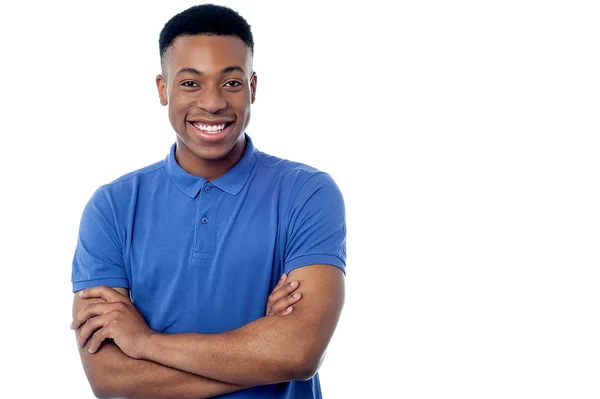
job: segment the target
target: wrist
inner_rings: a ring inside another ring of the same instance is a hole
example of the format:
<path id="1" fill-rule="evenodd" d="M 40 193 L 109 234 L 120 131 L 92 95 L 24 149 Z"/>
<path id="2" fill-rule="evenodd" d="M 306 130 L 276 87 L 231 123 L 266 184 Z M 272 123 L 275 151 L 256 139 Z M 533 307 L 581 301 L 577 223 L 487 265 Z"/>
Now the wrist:
<path id="1" fill-rule="evenodd" d="M 155 331 L 151 331 L 146 333 L 141 340 L 140 347 L 140 353 L 139 360 L 151 360 L 154 344 L 155 346 L 155 341 L 158 335 L 161 335 Z"/>

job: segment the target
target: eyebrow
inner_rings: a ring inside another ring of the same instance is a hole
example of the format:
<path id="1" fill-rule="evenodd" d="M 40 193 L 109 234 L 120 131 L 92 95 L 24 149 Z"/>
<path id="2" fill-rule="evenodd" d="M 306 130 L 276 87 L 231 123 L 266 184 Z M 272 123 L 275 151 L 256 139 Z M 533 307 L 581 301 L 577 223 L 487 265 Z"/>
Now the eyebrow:
<path id="1" fill-rule="evenodd" d="M 221 71 L 221 75 L 223 75 L 236 71 L 240 72 L 245 74 L 245 70 L 242 67 L 238 66 L 229 66 L 227 67 L 222 69 Z M 175 76 L 177 76 L 184 73 L 188 73 L 200 76 L 204 74 L 200 71 L 194 68 L 188 67 L 180 69 Z"/>

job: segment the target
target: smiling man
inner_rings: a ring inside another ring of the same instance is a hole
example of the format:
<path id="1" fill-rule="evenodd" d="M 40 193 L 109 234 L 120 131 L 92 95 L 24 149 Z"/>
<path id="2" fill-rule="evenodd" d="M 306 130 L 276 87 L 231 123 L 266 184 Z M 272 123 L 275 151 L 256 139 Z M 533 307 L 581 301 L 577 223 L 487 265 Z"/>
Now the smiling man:
<path id="1" fill-rule="evenodd" d="M 186 10 L 170 19 L 161 32 L 159 42 L 162 70 L 156 81 L 161 104 L 168 107 L 169 118 L 177 139 L 164 160 L 125 175 L 97 190 L 84 209 L 72 270 L 74 298 L 73 323 L 84 369 L 96 397 L 159 398 L 205 398 L 217 396 L 236 398 L 321 398 L 318 370 L 336 326 L 344 303 L 345 245 L 346 228 L 343 197 L 331 176 L 306 165 L 278 158 L 259 151 L 246 133 L 257 88 L 257 77 L 252 68 L 254 44 L 249 24 L 238 14 L 225 6 L 201 5 Z"/>

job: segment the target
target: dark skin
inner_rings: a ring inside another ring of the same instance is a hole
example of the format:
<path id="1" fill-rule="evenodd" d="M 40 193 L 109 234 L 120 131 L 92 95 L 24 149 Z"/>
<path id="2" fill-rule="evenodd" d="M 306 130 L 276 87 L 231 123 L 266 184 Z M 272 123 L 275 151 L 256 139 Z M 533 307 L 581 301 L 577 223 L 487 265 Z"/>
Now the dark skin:
<path id="1" fill-rule="evenodd" d="M 207 53 L 193 44 L 204 37 L 182 37 L 175 40 L 165 58 L 163 72 L 156 80 L 161 105 L 168 106 L 170 121 L 176 133 L 177 146 L 176 158 L 180 166 L 189 173 L 213 180 L 225 173 L 239 160 L 245 148 L 244 131 L 249 121 L 251 103 L 255 101 L 256 77 L 251 71 L 251 53 L 241 40 L 234 38 L 216 38 L 217 46 L 227 48 L 231 52 L 213 51 Z M 89 322 L 77 329 L 76 333 L 86 374 L 97 396 L 119 396 L 147 398 L 195 398 L 210 397 L 236 391 L 248 387 L 223 382 L 188 373 L 152 362 L 132 358 L 124 354 L 114 342 L 105 340 L 101 352 L 93 356 L 89 353 L 90 343 L 84 347 L 81 337 L 88 336 L 91 322 Z M 288 280 L 284 274 L 269 297 L 265 312 L 266 316 L 285 316 L 293 312 L 293 305 L 301 299 L 301 294 L 297 293 L 298 282 Z M 224 120 L 233 122 L 228 135 L 220 142 L 203 142 L 189 124 L 189 120 L 208 122 Z M 120 288 L 111 289 L 103 287 L 116 302 L 127 303 L 133 315 L 144 325 L 143 317 L 130 301 L 128 290 Z M 77 292 L 74 299 L 73 317 L 95 304 L 109 305 L 109 301 L 99 297 L 84 298 Z M 189 70 L 181 73 L 184 63 Z M 221 60 L 214 64 L 215 56 Z M 234 66 L 230 68 L 224 73 L 223 68 Z"/>
<path id="2" fill-rule="evenodd" d="M 257 77 L 252 71 L 252 56 L 247 46 L 238 37 L 197 35 L 177 37 L 165 55 L 163 62 L 163 72 L 156 80 L 161 104 L 168 106 L 169 119 L 177 135 L 176 159 L 181 167 L 191 174 L 203 177 L 210 181 L 215 179 L 227 172 L 241 157 L 246 146 L 244 132 L 250 120 L 250 105 L 255 102 Z M 198 135 L 197 131 L 191 122 L 216 123 L 222 122 L 231 124 L 225 137 L 217 141 L 207 140 Z"/>
<path id="3" fill-rule="evenodd" d="M 94 331 L 93 322 L 98 322 L 101 318 L 95 317 L 77 327 L 77 320 L 70 328 L 76 328 L 76 336 L 85 373 L 96 396 L 100 398 L 109 397 L 119 397 L 153 399 L 180 399 L 185 398 L 202 399 L 237 391 L 250 387 L 237 384 L 231 384 L 182 371 L 153 362 L 133 358 L 127 355 L 112 341 L 104 341 L 101 350 L 94 349 L 94 356 L 89 351 L 93 348 L 90 340 L 86 346 L 85 337 Z M 76 319 L 82 312 L 96 308 L 120 305 L 123 309 L 104 313 L 108 318 L 125 314 L 145 325 L 143 317 L 130 302 L 128 289 L 119 288 L 97 287 L 93 289 L 104 292 L 107 299 L 98 296 L 85 298 L 82 293 L 90 290 L 75 292 L 73 307 L 73 317 Z M 270 294 L 266 308 L 266 316 L 285 316 L 293 312 L 294 304 L 301 300 L 301 294 L 296 292 L 299 286 L 296 280 L 290 281 L 285 273 Z"/>
<path id="4" fill-rule="evenodd" d="M 263 317 L 235 330 L 217 334 L 161 334 L 151 330 L 127 296 L 105 287 L 91 288 L 76 296 L 72 328 L 78 329 L 78 342 L 89 350 L 81 352 L 88 376 L 92 384 L 98 379 L 97 390 L 108 396 L 151 397 L 208 397 L 253 386 L 311 378 L 317 372 L 335 328 L 344 302 L 344 276 L 340 268 L 318 264 L 292 269 L 287 278 L 298 282 L 302 300 L 294 304 L 293 312 Z M 181 37 L 174 41 L 163 62 L 163 73 L 156 78 L 161 104 L 169 106 L 169 118 L 177 136 L 176 158 L 180 166 L 189 173 L 213 180 L 227 172 L 241 157 L 246 145 L 244 132 L 250 118 L 250 105 L 255 101 L 256 77 L 251 71 L 252 60 L 250 51 L 238 37 L 197 35 Z M 102 357 L 107 339 L 111 343 L 111 357 L 119 348 L 121 357 L 105 360 L 106 368 L 117 378 L 128 372 L 130 376 L 116 389 L 112 380 L 101 372 L 94 372 L 94 357 Z M 129 369 L 139 364 L 166 367 L 164 371 L 180 370 L 183 374 L 159 384 L 150 367 L 143 376 Z M 181 380 L 183 375 L 198 377 L 193 388 L 186 384 L 192 380 Z M 114 360 L 125 362 L 130 359 L 125 367 L 115 368 Z M 280 300 L 298 300 L 286 293 Z M 175 395 L 169 390 L 169 386 L 180 389 Z"/>

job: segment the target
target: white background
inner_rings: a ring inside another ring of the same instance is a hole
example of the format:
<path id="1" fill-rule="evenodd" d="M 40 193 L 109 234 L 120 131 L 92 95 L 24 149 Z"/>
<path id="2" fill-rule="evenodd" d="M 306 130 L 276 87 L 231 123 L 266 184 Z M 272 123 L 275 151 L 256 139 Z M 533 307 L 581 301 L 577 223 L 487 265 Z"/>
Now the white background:
<path id="1" fill-rule="evenodd" d="M 595 1 L 503 1 L 323 2 L 227 1 L 251 23 L 256 41 L 255 68 L 259 76 L 258 95 L 248 132 L 261 151 L 312 165 L 333 175 L 346 199 L 348 228 L 347 302 L 320 375 L 325 398 L 600 398 L 599 246 L 600 234 L 600 122 L 600 14 Z M 2 2 L 0 13 L 0 108 L 2 276 L 0 327 L 3 371 L 0 396 L 80 398 L 92 397 L 80 364 L 72 330 L 70 269 L 81 211 L 95 188 L 125 173 L 164 158 L 174 138 L 165 109 L 159 105 L 153 80 L 159 71 L 158 32 L 172 15 L 194 4 L 188 1 L 137 1 L 71 2 L 57 1 Z"/>

